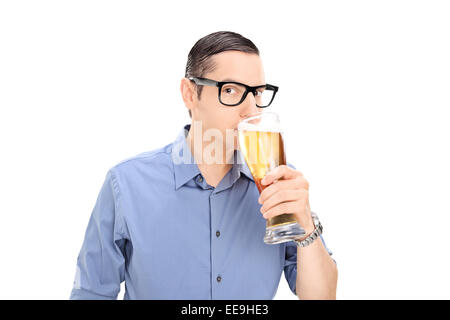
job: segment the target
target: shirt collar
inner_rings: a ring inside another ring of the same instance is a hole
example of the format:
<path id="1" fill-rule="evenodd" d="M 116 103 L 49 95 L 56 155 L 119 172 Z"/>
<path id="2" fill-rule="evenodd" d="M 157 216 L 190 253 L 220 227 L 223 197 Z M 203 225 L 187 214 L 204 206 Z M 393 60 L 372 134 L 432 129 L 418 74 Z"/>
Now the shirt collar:
<path id="1" fill-rule="evenodd" d="M 191 125 L 187 124 L 183 128 L 178 135 L 175 141 L 173 142 L 172 147 L 171 155 L 174 166 L 175 184 L 175 188 L 177 189 L 201 173 L 187 143 L 186 138 Z M 226 175 L 231 181 L 223 181 L 217 186 L 216 191 L 220 191 L 221 187 L 232 184 L 239 178 L 241 173 L 242 173 L 249 179 L 253 181 L 253 177 L 239 149 L 234 151 L 234 163 L 231 171 L 231 175 Z"/>

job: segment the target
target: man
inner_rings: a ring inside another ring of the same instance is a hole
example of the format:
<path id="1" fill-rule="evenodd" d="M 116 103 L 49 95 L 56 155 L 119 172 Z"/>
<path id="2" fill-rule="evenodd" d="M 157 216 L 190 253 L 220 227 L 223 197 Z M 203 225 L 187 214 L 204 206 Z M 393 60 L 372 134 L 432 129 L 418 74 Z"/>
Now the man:
<path id="1" fill-rule="evenodd" d="M 215 32 L 199 40 L 190 51 L 185 74 L 180 86 L 182 97 L 192 119 L 192 125 L 186 125 L 174 142 L 159 149 L 144 153 L 121 162 L 109 170 L 90 219 L 83 244 L 77 262 L 77 270 L 70 299 L 116 299 L 123 280 L 126 288 L 124 299 L 272 299 L 276 292 L 283 269 L 291 291 L 301 299 L 336 299 L 337 267 L 322 237 L 302 248 L 292 241 L 279 244 L 265 244 L 263 240 L 267 219 L 286 212 L 293 213 L 307 234 L 297 241 L 305 240 L 316 229 L 308 201 L 308 183 L 300 172 L 288 166 L 278 166 L 261 181 L 268 186 L 260 196 L 246 163 L 238 162 L 239 157 L 236 136 L 211 152 L 206 152 L 205 136 L 212 132 L 216 133 L 215 137 L 225 137 L 230 130 L 235 132 L 238 122 L 250 114 L 261 112 L 260 96 L 263 92 L 253 87 L 266 88 L 263 68 L 258 49 L 251 41 L 234 32 Z M 233 89 L 215 86 L 215 81 L 234 81 L 253 88 L 246 95 Z M 239 100 L 234 106 L 224 105 L 225 95 L 238 95 Z"/>

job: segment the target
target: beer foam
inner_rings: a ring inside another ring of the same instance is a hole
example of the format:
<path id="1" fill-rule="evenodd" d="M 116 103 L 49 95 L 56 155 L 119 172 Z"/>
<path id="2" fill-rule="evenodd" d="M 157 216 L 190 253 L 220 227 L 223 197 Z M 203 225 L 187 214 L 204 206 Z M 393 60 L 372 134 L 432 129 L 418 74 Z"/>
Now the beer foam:
<path id="1" fill-rule="evenodd" d="M 245 123 L 240 123 L 238 126 L 238 130 L 243 131 L 253 131 L 274 132 L 282 132 L 280 124 L 276 124 L 270 123 L 271 124 L 266 123 L 252 124 L 253 123 L 243 122 Z"/>

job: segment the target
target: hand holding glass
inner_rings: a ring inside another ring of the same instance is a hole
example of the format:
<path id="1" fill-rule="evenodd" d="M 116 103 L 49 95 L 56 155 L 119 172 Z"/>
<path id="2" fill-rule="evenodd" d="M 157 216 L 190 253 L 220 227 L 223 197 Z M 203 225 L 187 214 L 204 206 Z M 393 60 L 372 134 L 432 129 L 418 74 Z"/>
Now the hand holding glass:
<path id="1" fill-rule="evenodd" d="M 269 185 L 262 186 L 261 181 L 266 173 L 281 165 L 286 165 L 285 149 L 279 119 L 277 114 L 272 112 L 265 112 L 252 115 L 242 120 L 238 125 L 239 145 L 245 160 L 251 172 L 257 187 L 260 193 Z M 296 221 L 294 214 L 286 213 L 267 219 L 264 242 L 268 244 L 275 244 L 294 240 L 305 235 L 305 232 Z"/>

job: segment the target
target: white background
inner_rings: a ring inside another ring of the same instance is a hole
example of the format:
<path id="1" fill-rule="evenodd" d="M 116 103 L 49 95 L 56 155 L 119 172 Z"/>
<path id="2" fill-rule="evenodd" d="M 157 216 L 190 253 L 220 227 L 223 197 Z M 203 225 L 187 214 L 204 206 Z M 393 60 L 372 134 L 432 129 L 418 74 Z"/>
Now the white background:
<path id="1" fill-rule="evenodd" d="M 449 124 L 450 92 L 450 4 L 445 1 L 229 1 L 0 1 L 0 213 L 1 273 L 0 299 L 68 299 L 74 278 L 76 261 L 93 206 L 108 169 L 123 159 L 171 143 L 189 118 L 179 91 L 189 50 L 198 39 L 212 32 L 223 30 L 235 31 L 252 40 L 260 49 L 267 81 L 281 87 L 271 109 L 279 113 L 284 127 L 288 161 L 294 164 L 310 182 L 310 203 L 324 224 L 324 238 L 339 266 L 338 299 L 448 299 L 450 260 L 448 256 L 450 213 Z M 276 299 L 295 299 L 282 275 Z"/>

